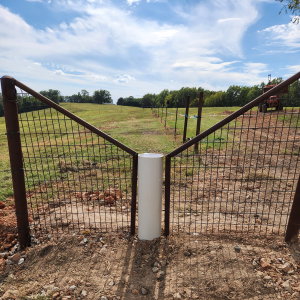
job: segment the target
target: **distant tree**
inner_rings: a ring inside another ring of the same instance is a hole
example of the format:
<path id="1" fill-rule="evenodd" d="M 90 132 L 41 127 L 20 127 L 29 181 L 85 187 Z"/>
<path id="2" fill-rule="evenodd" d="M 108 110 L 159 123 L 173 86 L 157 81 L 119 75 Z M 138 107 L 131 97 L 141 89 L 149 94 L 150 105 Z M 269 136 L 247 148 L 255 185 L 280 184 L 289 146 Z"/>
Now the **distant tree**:
<path id="1" fill-rule="evenodd" d="M 94 102 L 99 104 L 108 103 L 112 103 L 112 100 L 110 92 L 105 90 L 100 89 L 98 92 L 98 90 L 94 92 L 93 97 Z"/>
<path id="2" fill-rule="evenodd" d="M 47 91 L 40 91 L 40 95 L 41 94 L 51 100 L 56 103 L 63 102 L 64 102 L 64 98 L 61 94 L 59 90 L 54 90 L 50 89 Z"/>
<path id="3" fill-rule="evenodd" d="M 117 105 L 124 105 L 125 100 L 123 99 L 125 98 L 121 97 L 117 100 Z"/>
<path id="4" fill-rule="evenodd" d="M 124 106 L 126 106 L 141 107 L 142 105 L 142 99 L 136 98 L 132 97 L 134 96 L 130 96 L 126 98 L 124 98 Z"/>
<path id="5" fill-rule="evenodd" d="M 221 91 L 212 95 L 206 99 L 205 98 L 204 105 L 204 106 L 213 107 L 220 107 L 224 106 L 224 102 L 226 95 L 226 93 Z"/>
<path id="6" fill-rule="evenodd" d="M 153 99 L 155 98 L 155 94 L 151 94 L 149 93 L 147 94 L 146 94 L 142 97 L 141 101 L 142 107 L 151 107 L 153 103 Z"/>
<path id="7" fill-rule="evenodd" d="M 81 101 L 84 103 L 89 103 L 93 102 L 93 98 L 89 96 L 89 92 L 87 90 L 83 89 L 80 94 L 81 94 Z"/>
<path id="8" fill-rule="evenodd" d="M 287 13 L 291 13 L 293 16 L 294 17 L 290 20 L 294 23 L 295 23 L 299 24 L 300 20 L 300 0 L 276 0 L 278 1 L 282 3 L 282 2 L 286 3 L 282 8 L 279 13 L 280 15 L 282 11 L 285 11 Z"/>

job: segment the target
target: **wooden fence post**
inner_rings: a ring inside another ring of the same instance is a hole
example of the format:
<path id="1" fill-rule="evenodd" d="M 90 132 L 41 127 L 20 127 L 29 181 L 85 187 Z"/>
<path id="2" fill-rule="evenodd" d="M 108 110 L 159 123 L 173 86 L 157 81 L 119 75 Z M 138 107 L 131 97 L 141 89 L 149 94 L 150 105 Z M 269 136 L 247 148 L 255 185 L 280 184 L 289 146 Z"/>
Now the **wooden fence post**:
<path id="1" fill-rule="evenodd" d="M 5 119 L 10 160 L 12 176 L 14 196 L 15 201 L 17 224 L 19 244 L 21 249 L 25 249 L 29 243 L 30 245 L 30 233 L 27 204 L 24 173 L 23 158 L 20 135 L 19 121 L 18 116 L 17 95 L 13 78 L 4 75 L 1 79 L 1 84 L 3 99 L 3 106 Z"/>

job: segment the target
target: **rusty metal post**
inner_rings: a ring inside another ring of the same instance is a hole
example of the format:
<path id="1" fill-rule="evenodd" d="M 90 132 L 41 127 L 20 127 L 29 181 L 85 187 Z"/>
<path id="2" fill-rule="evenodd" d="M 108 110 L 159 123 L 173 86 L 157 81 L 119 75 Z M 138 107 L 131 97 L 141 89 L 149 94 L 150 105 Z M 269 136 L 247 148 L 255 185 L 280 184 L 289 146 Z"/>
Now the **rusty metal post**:
<path id="1" fill-rule="evenodd" d="M 187 127 L 188 121 L 189 105 L 190 100 L 190 96 L 187 96 L 186 105 L 185 120 L 184 128 L 183 139 L 183 143 L 185 143 L 186 139 Z"/>
<path id="2" fill-rule="evenodd" d="M 298 238 L 298 234 L 300 229 L 300 175 L 299 177 L 293 202 L 292 206 L 289 219 L 287 228 L 285 236 L 285 240 L 286 242 L 290 242 Z"/>
<path id="3" fill-rule="evenodd" d="M 165 225 L 164 232 L 165 236 L 168 236 L 169 235 L 170 227 L 170 189 L 171 163 L 171 158 L 167 156 L 165 158 L 165 221 Z"/>
<path id="4" fill-rule="evenodd" d="M 1 79 L 1 84 L 3 100 L 3 106 L 5 119 L 10 160 L 12 175 L 13 187 L 16 211 L 18 238 L 21 249 L 24 249 L 30 242 L 30 232 L 28 215 L 25 182 L 23 162 L 23 158 L 20 135 L 19 121 L 18 117 L 17 96 L 13 78 L 4 75 Z"/>
<path id="5" fill-rule="evenodd" d="M 199 133 L 200 134 L 201 121 L 202 117 L 203 98 L 203 92 L 200 92 L 199 98 L 198 111 L 197 120 L 196 137 Z M 198 142 L 196 143 L 195 144 L 195 152 L 198 152 L 198 148 L 199 144 Z"/>
<path id="6" fill-rule="evenodd" d="M 132 192 L 131 211 L 131 234 L 134 235 L 136 230 L 136 215 L 137 197 L 137 179 L 138 161 L 138 154 L 134 155 L 133 156 L 133 160 L 132 179 Z"/>

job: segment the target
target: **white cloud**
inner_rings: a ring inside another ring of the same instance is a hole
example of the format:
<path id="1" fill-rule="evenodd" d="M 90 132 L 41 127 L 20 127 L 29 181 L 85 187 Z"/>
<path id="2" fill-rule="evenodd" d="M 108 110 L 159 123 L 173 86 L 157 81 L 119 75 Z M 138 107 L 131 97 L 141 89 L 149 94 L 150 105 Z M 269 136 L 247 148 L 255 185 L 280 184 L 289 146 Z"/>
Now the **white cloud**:
<path id="1" fill-rule="evenodd" d="M 64 30 L 68 29 L 68 24 L 67 26 L 66 22 L 62 22 L 59 26 L 60 26 L 60 28 Z"/>
<path id="2" fill-rule="evenodd" d="M 224 19 L 220 19 L 216 22 L 219 23 L 229 22 L 236 21 L 242 21 L 242 18 L 228 18 Z"/>
<path id="3" fill-rule="evenodd" d="M 196 61 L 191 61 L 177 62 L 172 66 L 175 68 L 185 68 L 202 71 L 202 72 L 209 71 L 209 72 L 214 71 L 218 71 L 222 70 L 224 71 L 228 68 L 225 68 L 239 61 L 225 62 L 221 62 L 221 60 L 217 58 L 210 58 L 202 57 L 204 58 L 200 58 Z"/>
<path id="4" fill-rule="evenodd" d="M 107 81 L 107 78 L 105 76 L 99 75 L 91 75 L 91 78 L 98 81 Z"/>
<path id="5" fill-rule="evenodd" d="M 56 75 L 65 75 L 65 73 L 61 70 L 55 70 L 54 73 Z"/>
<path id="6" fill-rule="evenodd" d="M 258 17 L 256 6 L 257 0 L 242 0 L 202 1 L 188 8 L 174 5 L 169 1 L 170 13 L 176 14 L 177 23 L 168 23 L 153 19 L 146 19 L 115 5 L 111 1 L 89 0 L 51 0 L 56 10 L 75 10 L 79 17 L 59 23 L 43 30 L 39 30 L 28 24 L 19 16 L 0 5 L 0 34 L 1 42 L 0 71 L 34 82 L 33 78 L 37 77 L 46 82 L 50 81 L 60 86 L 69 86 L 69 90 L 77 85 L 84 86 L 96 86 L 97 81 L 102 81 L 106 89 L 113 90 L 118 93 L 123 86 L 123 96 L 139 93 L 158 92 L 166 87 L 178 88 L 185 86 L 225 87 L 228 83 L 245 84 L 262 81 L 258 72 L 251 72 L 254 74 L 250 81 L 245 74 L 236 71 L 237 62 L 243 57 L 242 42 L 245 32 Z M 27 67 L 36 61 L 41 62 L 40 67 L 28 72 Z M 136 89 L 131 94 L 129 87 Z M 9 27 L 11 34 L 6 35 Z M 69 74 L 71 69 L 76 71 Z M 55 75 L 64 75 L 59 78 Z M 117 83 L 128 83 L 122 85 Z"/>
<path id="7" fill-rule="evenodd" d="M 127 3 L 130 5 L 134 4 L 132 3 L 137 3 L 141 1 L 139 0 L 127 0 Z"/>
<path id="8" fill-rule="evenodd" d="M 264 63 L 254 63 L 250 62 L 248 63 L 244 63 L 244 69 L 245 73 L 257 74 L 269 72 L 271 70 L 268 67 L 268 65 Z"/>
<path id="9" fill-rule="evenodd" d="M 40 66 L 41 64 L 42 63 L 35 62 L 32 64 Z"/>
<path id="10" fill-rule="evenodd" d="M 41 0 L 27 0 L 25 1 L 32 2 L 44 2 Z"/>
<path id="11" fill-rule="evenodd" d="M 287 24 L 277 25 L 272 26 L 260 31 L 258 31 L 258 33 L 265 34 L 267 37 L 267 43 L 269 43 L 269 45 L 274 45 L 281 46 L 285 48 L 285 51 L 287 47 L 292 48 L 300 48 L 300 26 L 297 24 L 291 22 Z"/>
<path id="12" fill-rule="evenodd" d="M 115 75 L 114 78 L 116 78 L 112 81 L 119 83 L 127 83 L 131 81 L 136 80 L 134 77 L 127 74 L 123 74 L 125 75 Z"/>

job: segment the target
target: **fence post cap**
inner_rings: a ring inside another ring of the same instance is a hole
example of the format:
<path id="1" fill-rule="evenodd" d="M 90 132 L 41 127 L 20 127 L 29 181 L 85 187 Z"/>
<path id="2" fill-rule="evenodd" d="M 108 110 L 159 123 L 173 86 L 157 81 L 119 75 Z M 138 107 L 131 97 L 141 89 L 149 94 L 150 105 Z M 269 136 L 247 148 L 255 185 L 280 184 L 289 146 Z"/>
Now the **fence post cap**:
<path id="1" fill-rule="evenodd" d="M 14 78 L 8 75 L 5 75 L 1 77 L 1 81 L 3 79 L 12 79 L 10 80 L 14 79 Z"/>

